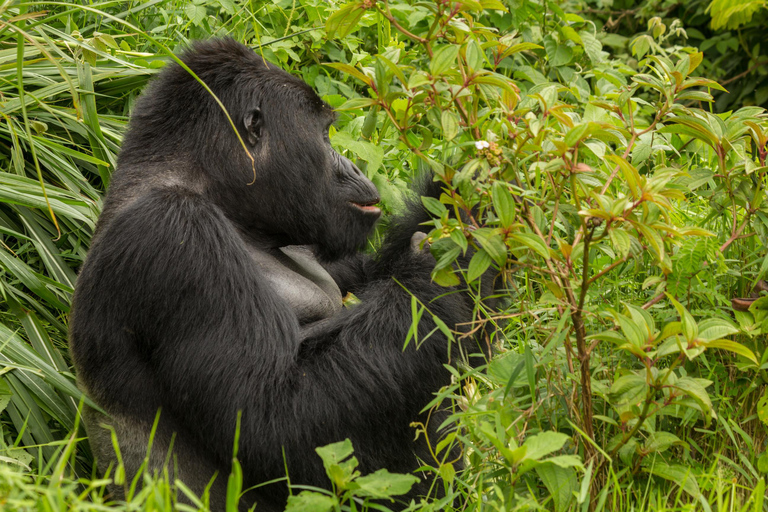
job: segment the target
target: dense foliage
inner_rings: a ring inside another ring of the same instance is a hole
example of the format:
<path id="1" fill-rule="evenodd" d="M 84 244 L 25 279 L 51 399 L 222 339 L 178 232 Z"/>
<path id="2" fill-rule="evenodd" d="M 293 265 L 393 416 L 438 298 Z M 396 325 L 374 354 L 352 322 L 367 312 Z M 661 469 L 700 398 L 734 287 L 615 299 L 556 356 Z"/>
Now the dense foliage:
<path id="1" fill-rule="evenodd" d="M 264 57 L 303 78 L 342 113 L 330 139 L 376 182 L 387 210 L 397 211 L 409 183 L 417 173 L 432 172 L 446 187 L 441 199 L 423 201 L 436 220 L 428 229 L 439 284 L 473 286 L 490 265 L 499 270 L 501 307 L 492 310 L 478 300 L 477 318 L 497 356 L 478 372 L 456 367 L 455 385 L 442 391 L 433 403 L 456 408 L 447 438 L 432 441 L 435 455 L 423 469 L 441 474 L 446 497 L 413 504 L 413 509 L 570 510 L 765 510 L 768 430 L 768 297 L 754 301 L 748 311 L 732 311 L 731 298 L 746 297 L 768 271 L 768 205 L 765 201 L 768 117 L 760 105 L 768 96 L 758 32 L 768 10 L 763 2 L 723 15 L 720 2 L 646 1 L 623 10 L 620 1 L 446 0 L 332 1 L 151 0 L 140 2 L 5 2 L 0 8 L 0 258 L 2 295 L 0 405 L 0 504 L 8 508 L 95 509 L 105 501 L 105 480 L 96 478 L 76 413 L 84 400 L 77 389 L 66 349 L 67 315 L 78 268 L 84 258 L 131 106 L 148 79 L 190 38 L 230 35 L 255 47 Z M 361 509 L 369 499 L 401 495 L 413 479 L 384 472 L 360 477 L 348 442 L 319 449 L 336 492 L 296 488 L 292 510 Z M 202 509 L 206 503 L 163 475 L 146 475 L 142 491 L 128 481 L 129 510 L 167 509 L 182 495 Z M 465 472 L 444 456 L 453 442 L 464 447 Z M 237 462 L 229 481 L 233 506 L 239 489 Z M 414 322 L 429 312 L 429 304 L 413 302 Z M 473 251 L 469 268 L 457 268 L 457 256 Z M 733 42 L 752 44 L 746 61 Z M 119 466 L 109 477 L 124 483 Z"/>

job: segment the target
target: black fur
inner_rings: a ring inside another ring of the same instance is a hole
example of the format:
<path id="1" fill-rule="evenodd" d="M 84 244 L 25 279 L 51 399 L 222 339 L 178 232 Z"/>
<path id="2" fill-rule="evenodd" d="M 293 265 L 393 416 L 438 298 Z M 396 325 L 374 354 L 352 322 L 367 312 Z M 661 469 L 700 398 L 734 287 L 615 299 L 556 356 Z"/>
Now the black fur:
<path id="1" fill-rule="evenodd" d="M 418 204 L 392 225 L 378 257 L 370 258 L 356 252 L 369 234 L 378 214 L 355 206 L 378 200 L 372 184 L 352 164 L 331 149 L 325 135 L 334 114 L 305 83 L 275 67 L 244 46 L 228 39 L 197 43 L 182 59 L 222 100 L 255 160 L 255 170 L 219 106 L 196 80 L 178 65 L 170 65 L 151 85 L 135 109 L 90 252 L 78 280 L 71 325 L 71 348 L 81 386 L 111 417 L 90 410 L 86 425 L 102 471 L 114 460 L 108 436 L 99 425 L 105 422 L 117 431 L 129 479 L 143 461 L 149 431 L 159 408 L 161 412 L 149 469 L 161 468 L 172 439 L 177 475 L 199 493 L 218 470 L 212 493 L 215 508 L 222 509 L 238 411 L 242 411 L 239 454 L 247 487 L 285 476 L 284 455 L 292 484 L 330 485 L 314 447 L 351 438 L 363 474 L 384 467 L 399 473 L 418 468 L 417 456 L 434 464 L 422 435 L 416 442 L 411 421 L 428 421 L 422 409 L 451 378 L 443 365 L 449 361 L 448 340 L 436 333 L 416 351 L 413 343 L 403 352 L 403 343 L 411 323 L 411 291 L 449 325 L 471 320 L 472 302 L 464 293 L 450 293 L 430 281 L 431 256 L 410 248 L 410 237 L 428 217 Z M 288 260 L 280 248 L 289 245 L 314 245 L 339 287 L 329 292 L 326 280 L 303 276 L 314 271 Z M 284 482 L 248 492 L 242 506 L 257 502 L 260 510 L 282 510 L 287 494 Z M 306 289 L 331 299 L 331 309 L 305 315 Z M 362 304 L 340 310 L 338 290 L 357 293 Z M 428 422 L 433 444 L 444 415 L 438 412 Z M 435 326 L 426 318 L 418 328 L 422 338 Z M 428 491 L 430 482 L 423 479 L 411 496 Z"/>

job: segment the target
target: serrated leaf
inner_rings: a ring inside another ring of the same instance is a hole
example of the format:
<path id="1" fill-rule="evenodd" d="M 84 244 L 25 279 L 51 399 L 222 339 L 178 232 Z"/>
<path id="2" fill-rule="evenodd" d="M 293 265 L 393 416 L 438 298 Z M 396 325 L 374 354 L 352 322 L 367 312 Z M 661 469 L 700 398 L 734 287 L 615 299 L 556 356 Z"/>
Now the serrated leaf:
<path id="1" fill-rule="evenodd" d="M 707 255 L 708 243 L 707 239 L 696 237 L 689 237 L 684 242 L 677 254 L 675 255 L 679 271 L 688 274 L 693 274 L 700 271 L 702 262 Z"/>

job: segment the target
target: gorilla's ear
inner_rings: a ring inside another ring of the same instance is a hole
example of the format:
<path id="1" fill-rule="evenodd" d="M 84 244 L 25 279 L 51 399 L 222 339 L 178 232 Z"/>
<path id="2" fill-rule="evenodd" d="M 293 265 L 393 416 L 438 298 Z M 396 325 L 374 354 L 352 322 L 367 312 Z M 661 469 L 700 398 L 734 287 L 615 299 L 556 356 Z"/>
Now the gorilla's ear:
<path id="1" fill-rule="evenodd" d="M 251 146 L 255 146 L 260 139 L 261 135 L 263 120 L 261 111 L 259 107 L 255 107 L 247 112 L 244 117 L 244 125 L 246 130 L 248 141 Z"/>

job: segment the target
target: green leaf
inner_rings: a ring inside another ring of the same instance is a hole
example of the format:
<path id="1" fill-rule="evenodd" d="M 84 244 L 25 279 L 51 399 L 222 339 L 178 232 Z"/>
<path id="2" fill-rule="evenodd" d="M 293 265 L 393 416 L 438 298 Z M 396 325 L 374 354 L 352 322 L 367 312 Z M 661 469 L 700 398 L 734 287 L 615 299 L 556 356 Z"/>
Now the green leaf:
<path id="1" fill-rule="evenodd" d="M 355 483 L 360 487 L 352 492 L 356 496 L 375 498 L 387 498 L 402 495 L 408 493 L 414 484 L 420 481 L 418 478 L 409 474 L 402 474 L 390 473 L 385 469 L 381 469 L 371 474 L 356 478 Z"/>
<path id="2" fill-rule="evenodd" d="M 478 229 L 473 234 L 474 238 L 479 241 L 481 246 L 496 263 L 500 268 L 506 263 L 507 257 L 507 248 L 499 234 L 491 233 L 489 235 L 485 234 L 485 229 Z"/>
<path id="3" fill-rule="evenodd" d="M 631 246 L 631 241 L 630 237 L 626 232 L 626 231 L 620 228 L 613 227 L 613 228 L 609 230 L 609 237 L 614 248 L 619 254 L 622 259 L 626 259 L 628 257 Z"/>
<path id="4" fill-rule="evenodd" d="M 451 265 L 461 253 L 461 248 L 456 245 L 442 254 L 436 263 L 434 271 L 436 272 Z"/>
<path id="5" fill-rule="evenodd" d="M 546 455 L 552 453 L 561 449 L 571 437 L 563 433 L 550 431 L 545 431 L 538 434 L 528 437 L 525 441 L 523 445 L 526 449 L 525 455 L 523 460 L 532 460 L 537 461 Z"/>
<path id="6" fill-rule="evenodd" d="M 427 196 L 423 196 L 421 199 L 422 203 L 427 210 L 431 213 L 437 217 L 441 217 L 447 210 L 446 206 L 436 198 Z"/>
<path id="7" fill-rule="evenodd" d="M 644 347 L 648 341 L 648 337 L 645 331 L 647 331 L 647 326 L 645 330 L 638 326 L 635 321 L 631 318 L 619 313 L 614 313 L 613 316 L 617 321 L 623 333 L 626 337 L 628 341 L 638 348 Z"/>
<path id="8" fill-rule="evenodd" d="M 430 72 L 432 76 L 439 76 L 449 69 L 456 67 L 459 48 L 457 45 L 449 44 L 440 47 L 435 50 L 430 65 Z"/>
<path id="9" fill-rule="evenodd" d="M 448 266 L 441 269 L 433 271 L 431 275 L 432 280 L 439 285 L 445 287 L 457 286 L 460 284 L 460 280 L 458 276 L 454 273 L 453 267 Z"/>
<path id="10" fill-rule="evenodd" d="M 373 85 L 373 80 L 351 65 L 342 63 L 325 63 L 324 65 L 338 70 L 351 75 L 370 87 Z M 354 108 L 360 108 L 369 106 L 375 103 L 375 100 L 371 100 L 362 98 L 357 98 L 360 105 Z M 369 101 L 367 103 L 363 104 L 363 100 Z"/>
<path id="11" fill-rule="evenodd" d="M 492 260 L 488 253 L 484 249 L 480 249 L 473 255 L 468 267 L 467 276 L 467 281 L 472 282 L 483 274 L 491 264 Z"/>
<path id="12" fill-rule="evenodd" d="M 645 394 L 648 385 L 644 376 L 635 373 L 631 373 L 616 379 L 611 387 L 610 393 L 614 404 L 623 404 L 636 401 L 640 396 Z"/>
<path id="13" fill-rule="evenodd" d="M 731 322 L 727 320 L 718 318 L 709 318 L 699 323 L 699 339 L 706 341 L 711 341 L 735 334 L 739 332 L 739 329 Z"/>
<path id="14" fill-rule="evenodd" d="M 642 180 L 639 173 L 635 167 L 628 162 L 623 157 L 616 155 L 606 155 L 606 159 L 610 161 L 619 167 L 633 195 L 636 199 L 640 197 Z"/>
<path id="15" fill-rule="evenodd" d="M 188 3 L 185 7 L 184 11 L 188 19 L 190 19 L 193 24 L 199 27 L 205 19 L 207 15 L 207 11 L 205 6 L 201 4 Z"/>
<path id="16" fill-rule="evenodd" d="M 693 274 L 701 271 L 701 264 L 707 254 L 708 242 L 706 238 L 696 237 L 689 237 L 684 242 L 677 254 L 675 255 L 679 270 L 686 274 Z"/>
<path id="17" fill-rule="evenodd" d="M 712 417 L 716 417 L 716 415 L 712 408 L 711 400 L 704 386 L 692 378 L 687 376 L 678 380 L 673 386 L 692 398 L 693 398 L 700 407 L 705 416 L 707 423 L 709 422 Z"/>
<path id="18" fill-rule="evenodd" d="M 757 403 L 757 411 L 758 417 L 764 424 L 768 426 L 768 388 L 766 388 L 762 396 Z"/>
<path id="19" fill-rule="evenodd" d="M 346 489 L 349 485 L 360 473 L 355 470 L 358 465 L 357 459 L 352 457 L 353 451 L 352 443 L 348 438 L 343 441 L 316 448 L 316 451 L 322 460 L 328 476 L 338 489 Z"/>
<path id="20" fill-rule="evenodd" d="M 338 503 L 337 498 L 306 490 L 296 495 L 289 496 L 285 512 L 328 512 L 335 509 Z"/>
<path id="21" fill-rule="evenodd" d="M 677 485 L 681 486 L 683 490 L 697 500 L 702 497 L 692 468 L 688 466 L 678 465 L 670 465 L 663 462 L 657 458 L 649 458 L 644 465 L 643 470 L 651 474 L 665 479 Z"/>
<path id="22" fill-rule="evenodd" d="M 563 512 L 568 510 L 573 500 L 573 496 L 578 484 L 576 473 L 573 469 L 554 464 L 550 464 L 551 458 L 546 463 L 536 467 L 536 472 L 539 477 L 546 487 L 553 501 L 555 512 Z"/>
<path id="23" fill-rule="evenodd" d="M 750 360 L 756 365 L 760 365 L 755 355 L 751 350 L 743 345 L 736 342 L 724 339 L 717 339 L 710 341 L 701 341 L 700 344 L 708 348 L 718 348 L 732 352 L 742 356 Z"/>
<path id="24" fill-rule="evenodd" d="M 353 2 L 343 6 L 329 17 L 326 22 L 326 31 L 329 38 L 344 38 L 354 30 L 365 12 L 365 10 L 361 3 Z"/>
<path id="25" fill-rule="evenodd" d="M 444 110 L 441 115 L 441 123 L 444 137 L 448 141 L 453 140 L 459 132 L 460 127 L 458 115 L 454 111 Z"/>
<path id="26" fill-rule="evenodd" d="M 493 184 L 492 191 L 492 196 L 494 208 L 502 226 L 508 228 L 514 223 L 515 217 L 515 202 L 506 184 L 502 182 L 498 181 Z"/>
<path id="27" fill-rule="evenodd" d="M 650 434 L 645 443 L 645 450 L 649 452 L 662 452 L 674 445 L 688 447 L 688 444 L 679 439 L 677 436 L 671 433 L 663 431 L 658 431 Z"/>
<path id="28" fill-rule="evenodd" d="M 574 147 L 585 138 L 589 136 L 590 123 L 579 123 L 569 130 L 565 137 L 563 142 L 570 147 Z"/>
<path id="29" fill-rule="evenodd" d="M 602 62 L 602 44 L 595 37 L 592 33 L 587 30 L 583 30 L 578 33 L 580 34 L 584 50 L 587 55 L 594 65 Z"/>
<path id="30" fill-rule="evenodd" d="M 696 323 L 691 314 L 676 300 L 670 294 L 666 294 L 668 298 L 673 304 L 681 318 L 681 323 L 682 331 L 688 342 L 693 342 L 698 336 L 699 331 Z"/>
<path id="31" fill-rule="evenodd" d="M 481 69 L 485 61 L 485 55 L 483 50 L 475 39 L 470 39 L 466 44 L 464 49 L 465 51 L 465 57 L 467 65 L 471 71 Z"/>
<path id="32" fill-rule="evenodd" d="M 550 259 L 549 249 L 546 242 L 536 235 L 531 233 L 515 233 L 510 235 L 511 239 L 531 249 L 545 259 Z"/>

